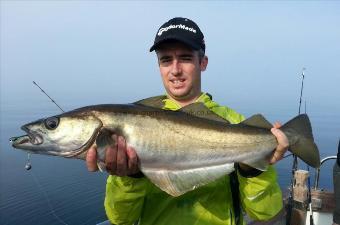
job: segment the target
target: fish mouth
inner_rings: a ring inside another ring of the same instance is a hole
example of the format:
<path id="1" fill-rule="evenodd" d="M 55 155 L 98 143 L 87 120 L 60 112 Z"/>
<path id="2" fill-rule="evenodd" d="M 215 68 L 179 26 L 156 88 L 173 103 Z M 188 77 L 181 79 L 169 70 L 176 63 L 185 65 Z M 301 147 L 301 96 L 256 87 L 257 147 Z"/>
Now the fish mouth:
<path id="1" fill-rule="evenodd" d="M 25 126 L 22 126 L 21 129 L 25 131 L 28 134 L 26 135 L 25 135 L 17 137 L 13 137 L 8 140 L 12 143 L 13 148 L 14 147 L 18 147 L 20 146 L 29 144 L 34 145 L 39 145 L 43 143 L 43 137 L 39 134 L 30 130 Z"/>

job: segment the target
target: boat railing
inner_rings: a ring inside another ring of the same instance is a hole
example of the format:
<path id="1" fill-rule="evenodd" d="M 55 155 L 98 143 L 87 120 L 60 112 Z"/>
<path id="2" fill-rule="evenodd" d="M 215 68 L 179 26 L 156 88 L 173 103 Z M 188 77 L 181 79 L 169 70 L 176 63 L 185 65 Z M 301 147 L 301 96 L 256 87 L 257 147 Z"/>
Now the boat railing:
<path id="1" fill-rule="evenodd" d="M 321 167 L 325 162 L 330 160 L 335 159 L 336 161 L 337 157 L 336 155 L 334 156 L 330 156 L 323 158 L 320 162 L 320 167 L 316 169 L 315 177 L 314 186 L 314 190 L 317 190 L 319 186 L 320 173 Z"/>

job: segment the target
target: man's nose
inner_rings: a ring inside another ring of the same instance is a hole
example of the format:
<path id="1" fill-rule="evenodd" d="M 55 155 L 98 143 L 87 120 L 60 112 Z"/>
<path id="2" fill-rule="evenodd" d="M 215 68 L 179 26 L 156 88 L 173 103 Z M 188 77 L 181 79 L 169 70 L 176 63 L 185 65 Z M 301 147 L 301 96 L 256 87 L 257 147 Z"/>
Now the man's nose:
<path id="1" fill-rule="evenodd" d="M 181 74 L 182 70 L 180 62 L 177 60 L 173 60 L 171 70 L 172 75 L 177 75 Z"/>

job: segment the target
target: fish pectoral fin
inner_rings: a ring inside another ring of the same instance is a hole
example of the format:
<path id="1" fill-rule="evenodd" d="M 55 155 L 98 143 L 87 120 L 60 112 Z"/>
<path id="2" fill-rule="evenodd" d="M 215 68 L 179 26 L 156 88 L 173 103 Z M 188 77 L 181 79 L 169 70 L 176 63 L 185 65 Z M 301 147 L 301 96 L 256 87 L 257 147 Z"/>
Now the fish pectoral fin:
<path id="1" fill-rule="evenodd" d="M 228 125 L 229 123 L 230 125 L 229 121 L 226 120 L 221 117 L 212 111 L 202 103 L 201 102 L 198 102 L 187 105 L 179 110 L 181 111 L 191 115 L 201 118 L 207 119 L 215 121 L 222 122 Z"/>
<path id="2" fill-rule="evenodd" d="M 155 168 L 150 169 L 142 168 L 142 171 L 147 178 L 162 190 L 175 197 L 183 194 L 187 192 L 195 189 L 199 187 L 207 184 L 227 174 L 231 173 L 234 169 L 234 163 L 206 167 L 202 168 L 197 168 L 181 170 L 175 169 L 170 170 L 165 169 Z"/>
<path id="3" fill-rule="evenodd" d="M 97 166 L 100 172 L 102 172 L 106 171 L 106 166 L 104 162 L 98 161 L 97 162 Z"/>
<path id="4" fill-rule="evenodd" d="M 99 162 L 105 162 L 105 149 L 109 146 L 115 146 L 116 142 L 115 141 L 112 137 L 113 131 L 105 128 L 103 128 L 99 133 L 96 139 L 97 153 L 97 157 Z"/>
<path id="5" fill-rule="evenodd" d="M 241 124 L 248 125 L 248 126 L 252 126 L 261 128 L 270 129 L 273 127 L 271 123 L 265 119 L 263 115 L 259 114 L 256 114 L 252 116 L 241 122 Z"/>

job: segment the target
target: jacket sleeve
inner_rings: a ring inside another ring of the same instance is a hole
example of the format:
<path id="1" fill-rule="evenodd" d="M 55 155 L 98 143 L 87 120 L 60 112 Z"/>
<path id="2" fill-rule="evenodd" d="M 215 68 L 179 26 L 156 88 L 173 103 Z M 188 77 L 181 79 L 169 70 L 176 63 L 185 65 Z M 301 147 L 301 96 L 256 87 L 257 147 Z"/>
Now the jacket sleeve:
<path id="1" fill-rule="evenodd" d="M 269 165 L 268 170 L 255 177 L 247 178 L 242 176 L 239 172 L 237 173 L 239 182 L 240 198 L 242 207 L 252 219 L 259 220 L 268 220 L 270 219 L 279 213 L 283 206 L 282 199 L 282 193 L 277 181 L 277 176 L 275 168 Z"/>
<path id="2" fill-rule="evenodd" d="M 147 191 L 148 187 L 148 182 L 146 178 L 142 178 L 122 177 L 110 175 L 108 178 L 106 186 L 106 194 L 104 204 L 106 213 L 111 223 L 116 224 L 123 224 L 130 225 L 137 221 L 140 217 L 144 201 L 144 197 Z"/>

